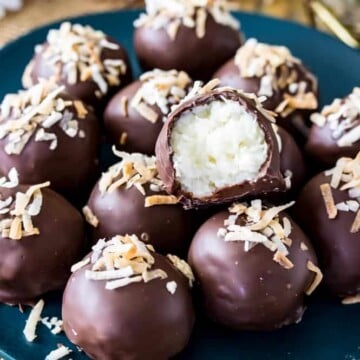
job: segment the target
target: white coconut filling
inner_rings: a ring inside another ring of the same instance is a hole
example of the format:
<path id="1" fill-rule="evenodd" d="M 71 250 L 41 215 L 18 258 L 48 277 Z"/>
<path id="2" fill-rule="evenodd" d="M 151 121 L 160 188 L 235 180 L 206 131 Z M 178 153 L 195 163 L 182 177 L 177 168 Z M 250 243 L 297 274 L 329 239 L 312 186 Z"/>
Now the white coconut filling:
<path id="1" fill-rule="evenodd" d="M 173 162 L 177 179 L 181 184 L 183 190 L 191 193 L 196 197 L 205 197 L 211 195 L 217 190 L 233 185 L 256 179 L 267 158 L 268 146 L 265 140 L 265 135 L 256 120 L 254 115 L 247 112 L 243 106 L 235 101 L 228 100 L 222 101 L 218 100 L 204 105 L 198 106 L 182 114 L 175 124 L 172 132 L 171 143 L 173 151 Z"/>

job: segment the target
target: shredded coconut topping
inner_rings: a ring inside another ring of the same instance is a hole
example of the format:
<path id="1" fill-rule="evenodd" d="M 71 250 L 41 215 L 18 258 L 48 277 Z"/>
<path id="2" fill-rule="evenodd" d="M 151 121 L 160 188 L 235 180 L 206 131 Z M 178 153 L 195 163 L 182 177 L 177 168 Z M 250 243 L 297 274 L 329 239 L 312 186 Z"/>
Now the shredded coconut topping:
<path id="1" fill-rule="evenodd" d="M 217 235 L 221 237 L 226 241 L 244 241 L 244 250 L 247 252 L 260 243 L 274 253 L 274 261 L 278 263 L 286 269 L 290 269 L 294 266 L 287 257 L 289 253 L 288 246 L 291 246 L 291 240 L 289 237 L 291 233 L 291 223 L 285 216 L 281 224 L 279 213 L 292 206 L 295 202 L 291 202 L 282 206 L 267 208 L 262 205 L 262 200 L 253 200 L 250 204 L 244 203 L 235 203 L 229 209 L 230 215 L 224 222 L 224 228 L 220 228 Z M 241 225 L 236 224 L 239 219 Z"/>
<path id="2" fill-rule="evenodd" d="M 85 275 L 87 279 L 97 281 L 102 280 L 106 281 L 106 289 L 111 290 L 129 285 L 129 284 L 142 281 L 146 283 L 157 278 L 164 279 L 168 278 L 167 273 L 161 269 L 154 269 L 155 260 L 150 251 L 154 251 L 152 246 L 149 246 L 140 241 L 136 235 L 128 235 L 122 236 L 118 235 L 107 241 L 103 239 L 99 240 L 97 244 L 92 247 L 93 252 L 88 258 L 74 265 L 72 270 L 76 271 L 90 263 L 92 268 L 85 270 Z M 189 267 L 185 261 L 181 260 L 176 257 L 176 263 L 181 265 L 180 270 L 186 277 L 189 273 Z M 170 294 L 174 294 L 177 286 L 176 282 L 170 281 L 165 285 Z"/>
<path id="3" fill-rule="evenodd" d="M 31 186 L 30 186 L 25 193 L 19 192 L 16 193 L 15 200 L 11 195 L 6 199 L 0 201 L 0 214 L 2 218 L 0 221 L 0 226 L 1 236 L 4 238 L 8 238 L 14 240 L 18 240 L 28 236 L 39 235 L 40 233 L 39 229 L 33 226 L 32 218 L 38 215 L 41 211 L 43 199 L 41 189 L 49 186 L 51 182 L 47 182 Z"/>
<path id="4" fill-rule="evenodd" d="M 135 108 L 141 115 L 151 122 L 156 122 L 158 119 L 158 114 L 150 107 L 156 105 L 164 116 L 162 120 L 165 120 L 167 115 L 170 111 L 171 106 L 180 102 L 186 95 L 187 88 L 191 85 L 192 81 L 188 75 L 183 71 L 178 71 L 174 70 L 166 71 L 156 69 L 152 71 L 144 73 L 140 78 L 142 84 L 134 96 L 131 102 L 131 106 Z"/>
<path id="5" fill-rule="evenodd" d="M 120 83 L 120 76 L 126 73 L 126 65 L 122 59 L 102 59 L 103 51 L 117 50 L 121 47 L 117 43 L 110 42 L 102 31 L 96 30 L 89 26 L 85 26 L 78 24 L 72 24 L 68 22 L 63 22 L 59 29 L 53 29 L 49 31 L 46 44 L 36 46 L 36 52 L 38 53 L 43 51 L 43 55 L 46 59 L 48 64 L 54 67 L 57 80 L 61 78 L 65 79 L 69 84 L 73 84 L 91 79 L 98 86 L 97 97 L 103 97 L 108 91 L 110 86 L 118 86 Z M 23 84 L 26 86 L 32 83 L 30 76 L 34 63 L 31 62 L 25 72 L 23 78 Z"/>
<path id="6" fill-rule="evenodd" d="M 5 176 L 0 178 L 0 188 L 14 188 L 18 186 L 19 184 L 19 176 L 18 172 L 16 168 L 11 168 L 8 174 L 8 177 Z"/>
<path id="7" fill-rule="evenodd" d="M 331 176 L 330 184 L 322 184 L 321 189 L 328 214 L 329 219 L 333 219 L 337 217 L 338 212 L 352 212 L 355 214 L 354 221 L 350 230 L 351 233 L 357 233 L 360 229 L 360 155 L 360 151 L 355 158 L 349 158 L 343 157 L 338 160 L 335 167 L 325 172 L 325 176 Z M 332 194 L 331 188 L 340 190 L 341 191 L 347 191 L 350 200 L 348 200 L 335 204 Z M 326 186 L 326 192 L 332 195 L 325 194 L 324 193 L 324 186 Z"/>
<path id="8" fill-rule="evenodd" d="M 172 40 L 176 39 L 177 33 L 180 25 L 194 29 L 195 33 L 198 38 L 203 38 L 206 33 L 206 22 L 209 15 L 218 23 L 232 28 L 236 30 L 240 29 L 240 23 L 230 14 L 231 6 L 230 2 L 226 0 L 146 0 L 146 13 L 142 13 L 138 19 L 134 23 L 135 28 L 144 26 L 156 29 L 165 28 L 169 36 Z"/>
<path id="9" fill-rule="evenodd" d="M 62 359 L 70 354 L 72 351 L 71 349 L 61 344 L 60 344 L 57 349 L 54 350 L 49 353 L 45 358 L 45 360 L 58 360 Z"/>
<path id="10" fill-rule="evenodd" d="M 297 109 L 316 109 L 318 104 L 315 94 L 317 87 L 317 81 L 310 73 L 306 73 L 306 81 L 299 78 L 299 74 L 295 66 L 301 65 L 301 61 L 293 56 L 287 47 L 281 46 L 276 46 L 260 43 L 255 39 L 249 39 L 237 52 L 235 58 L 235 63 L 239 68 L 242 77 L 249 78 L 255 77 L 260 79 L 260 87 L 257 93 L 258 96 L 272 97 L 276 91 L 283 91 L 283 99 L 274 111 L 283 116 L 287 116 Z M 306 91 L 308 81 L 311 83 L 311 91 Z"/>
<path id="11" fill-rule="evenodd" d="M 37 325 L 41 320 L 41 314 L 45 304 L 43 300 L 41 298 L 33 308 L 30 313 L 24 329 L 23 332 L 25 337 L 28 342 L 33 342 L 36 338 L 37 337 L 36 333 L 36 329 Z"/>
<path id="12" fill-rule="evenodd" d="M 181 259 L 177 256 L 168 254 L 167 257 L 176 268 L 187 278 L 189 282 L 189 286 L 192 287 L 195 280 L 195 279 L 194 275 L 190 266 L 186 261 Z"/>
<path id="13" fill-rule="evenodd" d="M 353 92 L 343 99 L 336 99 L 329 105 L 324 107 L 321 113 L 315 113 L 311 115 L 311 121 L 319 127 L 328 126 L 332 132 L 332 136 L 336 141 L 337 145 L 340 147 L 351 146 L 360 140 L 360 87 L 354 87 Z"/>
<path id="14" fill-rule="evenodd" d="M 62 332 L 63 330 L 63 322 L 62 320 L 57 318 L 58 317 L 54 317 L 48 318 L 50 317 L 45 317 L 41 319 L 41 323 L 47 327 L 51 332 L 54 335 L 56 335 Z"/>
<path id="15" fill-rule="evenodd" d="M 79 119 L 83 119 L 88 112 L 81 101 L 65 101 L 59 95 L 65 90 L 64 86 L 54 87 L 53 83 L 49 82 L 42 82 L 26 90 L 20 91 L 16 94 L 7 94 L 0 106 L 0 139 L 7 139 L 7 143 L 4 149 L 7 154 L 12 155 L 17 155 L 21 153 L 31 138 L 34 137 L 35 141 L 42 141 L 49 142 L 49 146 L 50 150 L 55 150 L 58 144 L 57 135 L 50 131 L 56 126 L 65 133 L 68 137 L 85 137 L 83 131 L 79 129 Z M 75 108 L 75 114 L 72 108 Z"/>

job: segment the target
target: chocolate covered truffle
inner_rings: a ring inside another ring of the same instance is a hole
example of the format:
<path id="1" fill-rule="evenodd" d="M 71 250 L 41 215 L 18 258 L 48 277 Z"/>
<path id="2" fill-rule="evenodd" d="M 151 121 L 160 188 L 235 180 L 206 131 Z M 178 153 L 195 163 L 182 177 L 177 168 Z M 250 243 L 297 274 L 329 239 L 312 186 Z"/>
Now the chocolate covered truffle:
<path id="1" fill-rule="evenodd" d="M 154 154 L 156 141 L 167 115 L 170 111 L 172 106 L 184 98 L 193 81 L 190 78 L 185 72 L 176 70 L 164 71 L 156 69 L 150 72 L 144 73 L 139 80 L 129 85 L 114 96 L 106 108 L 104 116 L 105 126 L 109 137 L 116 146 L 121 149 L 128 152 L 138 152 L 150 155 Z"/>
<path id="2" fill-rule="evenodd" d="M 210 90 L 217 82 L 211 82 L 198 91 L 198 95 L 189 94 L 189 98 L 181 104 L 169 115 L 159 136 L 156 146 L 157 167 L 161 178 L 168 192 L 180 198 L 186 208 L 190 208 L 227 202 L 246 196 L 251 196 L 284 190 L 285 186 L 280 171 L 280 158 L 276 136 L 272 127 L 273 118 L 261 107 L 256 98 L 231 88 L 221 88 Z"/>
<path id="3" fill-rule="evenodd" d="M 305 121 L 310 114 L 310 111 L 316 109 L 318 105 L 317 96 L 317 81 L 313 74 L 304 66 L 300 60 L 296 58 L 290 53 L 289 49 L 283 46 L 275 46 L 257 42 L 255 39 L 249 39 L 237 52 L 235 57 L 222 66 L 214 75 L 214 78 L 220 79 L 222 85 L 234 87 L 250 93 L 254 93 L 258 96 L 263 98 L 263 106 L 267 109 L 272 111 L 279 115 L 276 122 L 296 137 L 306 135 Z"/>
<path id="4" fill-rule="evenodd" d="M 322 278 L 312 246 L 302 231 L 284 211 L 293 204 L 291 203 L 277 207 L 266 206 L 259 200 L 254 200 L 250 203 L 237 203 L 231 206 L 229 210 L 218 213 L 203 224 L 196 234 L 191 245 L 188 259 L 197 280 L 202 302 L 208 316 L 216 322 L 236 329 L 247 330 L 270 330 L 301 321 L 305 309 L 304 298 L 315 290 Z"/>
<path id="5" fill-rule="evenodd" d="M 34 57 L 28 65 L 23 76 L 23 83 L 24 87 L 30 87 L 41 79 L 51 79 L 60 84 L 64 85 L 67 93 L 85 102 L 100 111 L 106 100 L 122 87 L 128 84 L 132 78 L 130 65 L 126 51 L 119 43 L 102 32 L 89 26 L 64 22 L 59 29 L 50 29 L 45 43 L 36 47 Z"/>
<path id="6" fill-rule="evenodd" d="M 192 235 L 191 230 L 190 213 L 185 211 L 179 203 L 177 197 L 166 193 L 163 189 L 163 183 L 159 178 L 156 168 L 155 157 L 150 157 L 137 153 L 129 154 L 121 152 L 117 153 L 123 160 L 109 168 L 95 186 L 91 194 L 87 205 L 84 209 L 84 213 L 89 223 L 93 241 L 105 237 L 109 237 L 119 234 L 135 234 L 145 242 L 154 245 L 158 251 L 165 254 L 170 253 L 180 254 L 186 252 Z"/>
<path id="7" fill-rule="evenodd" d="M 285 181 L 286 185 L 286 190 L 292 193 L 300 189 L 303 184 L 306 174 L 306 169 L 305 162 L 303 156 L 299 147 L 291 135 L 284 129 L 274 124 L 273 127 L 278 136 L 278 145 L 280 153 L 280 169 Z"/>
<path id="8" fill-rule="evenodd" d="M 230 13 L 228 1 L 220 0 L 211 1 L 185 0 L 172 0 L 166 1 L 146 0 L 146 11 L 135 22 L 134 44 L 136 53 L 144 70 L 156 68 L 167 70 L 173 69 L 184 70 L 194 79 L 208 80 L 216 69 L 235 54 L 236 50 L 241 44 L 241 37 L 239 32 L 240 24 Z"/>
<path id="9" fill-rule="evenodd" d="M 334 294 L 345 298 L 344 302 L 360 302 L 360 246 L 359 242 L 360 230 L 360 208 L 359 204 L 360 194 L 360 152 L 355 159 L 349 158 L 340 158 L 333 169 L 320 173 L 310 180 L 300 193 L 295 209 L 296 218 L 307 233 L 316 248 L 324 273 L 324 281 L 328 289 Z"/>
<path id="10" fill-rule="evenodd" d="M 360 88 L 354 88 L 351 94 L 342 99 L 335 99 L 331 104 L 324 107 L 320 113 L 313 113 L 310 119 L 313 123 L 311 128 L 306 146 L 307 152 L 322 164 L 330 165 L 334 165 L 339 157 L 354 157 L 360 150 Z"/>
<path id="11" fill-rule="evenodd" d="M 70 274 L 70 266 L 80 258 L 85 239 L 84 224 L 80 213 L 74 208 L 62 197 L 48 188 L 49 183 L 45 183 L 33 185 L 19 185 L 16 169 L 12 169 L 9 173 L 9 180 L 4 177 L 0 179 L 0 302 L 12 304 L 30 303 L 38 297 L 49 291 L 61 288 L 66 282 Z"/>
<path id="12" fill-rule="evenodd" d="M 20 183 L 33 184 L 50 180 L 52 188 L 61 193 L 67 195 L 81 192 L 89 183 L 97 166 L 97 155 L 99 140 L 99 128 L 97 119 L 91 110 L 81 100 L 76 100 L 64 93 L 65 86 L 53 86 L 49 83 L 42 82 L 24 91 L 6 96 L 0 106 L 0 173 L 4 175 L 13 167 L 18 168 Z"/>
<path id="13" fill-rule="evenodd" d="M 168 359 L 181 351 L 187 344 L 193 327 L 195 316 L 190 291 L 193 275 L 189 265 L 175 256 L 165 257 L 156 253 L 150 246 L 143 243 L 134 235 L 114 236 L 110 241 L 100 240 L 93 248 L 93 252 L 73 267 L 73 274 L 68 283 L 63 298 L 62 314 L 65 333 L 73 343 L 82 348 L 90 358 L 107 360 L 130 359 L 134 360 L 151 359 Z"/>

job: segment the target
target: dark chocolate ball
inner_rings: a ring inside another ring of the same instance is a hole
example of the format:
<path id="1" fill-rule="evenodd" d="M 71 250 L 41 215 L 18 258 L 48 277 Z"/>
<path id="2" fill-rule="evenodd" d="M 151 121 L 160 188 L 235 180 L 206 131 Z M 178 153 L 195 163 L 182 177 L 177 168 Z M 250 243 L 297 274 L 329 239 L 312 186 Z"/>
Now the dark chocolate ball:
<path id="1" fill-rule="evenodd" d="M 203 224 L 194 237 L 190 249 L 188 259 L 196 277 L 202 303 L 208 316 L 216 322 L 235 329 L 248 330 L 270 330 L 301 321 L 305 308 L 304 301 L 305 293 L 314 279 L 314 273 L 308 269 L 308 262 L 316 263 L 316 256 L 307 238 L 298 226 L 286 215 L 290 222 L 292 229 L 289 237 L 291 244 L 288 249 L 289 253 L 288 258 L 293 264 L 293 268 L 285 268 L 280 264 L 274 261 L 274 253 L 262 244 L 258 244 L 245 252 L 244 241 L 227 241 L 219 235 L 219 229 L 224 227 L 224 221 L 229 217 L 229 212 L 224 211 L 215 215 Z M 242 225 L 242 221 L 239 217 L 235 224 Z"/>
<path id="2" fill-rule="evenodd" d="M 98 281 L 86 279 L 85 273 L 92 265 L 88 265 L 72 274 L 63 297 L 62 315 L 65 333 L 73 343 L 82 348 L 90 358 L 95 359 L 109 360 L 128 359 L 134 360 L 151 359 L 165 360 L 180 352 L 188 343 L 194 322 L 195 315 L 187 279 L 164 257 L 155 253 L 151 253 L 155 260 L 154 267 L 167 272 L 167 279 L 155 279 L 146 283 L 142 281 L 112 290 L 105 289 L 105 280 Z M 177 282 L 176 292 L 172 294 L 167 290 L 167 282 Z"/>
<path id="3" fill-rule="evenodd" d="M 360 88 L 354 88 L 352 93 L 342 99 L 336 99 L 329 105 L 324 107 L 321 113 L 316 113 L 311 116 L 313 122 L 306 145 L 306 149 L 309 155 L 321 163 L 327 165 L 334 165 L 339 157 L 354 157 L 360 150 L 360 113 L 359 109 L 360 95 Z"/>
<path id="4" fill-rule="evenodd" d="M 40 79 L 51 79 L 57 83 L 65 86 L 66 92 L 92 106 L 99 114 L 109 98 L 121 88 L 129 83 L 132 79 L 130 63 L 126 51 L 118 42 L 99 31 L 95 30 L 89 26 L 84 26 L 65 22 L 57 29 L 50 30 L 45 43 L 37 47 L 34 57 L 26 68 L 23 77 L 23 86 L 28 87 L 38 83 Z"/>
<path id="5" fill-rule="evenodd" d="M 91 109 L 82 102 L 62 93 L 64 87 L 57 87 L 51 90 L 44 84 L 38 84 L 25 91 L 21 91 L 17 94 L 7 96 L 1 104 L 0 115 L 0 174 L 7 174 L 13 166 L 18 170 L 21 183 L 34 184 L 49 180 L 53 189 L 67 196 L 77 195 L 91 184 L 98 165 L 99 128 L 98 121 Z M 39 91 L 43 93 L 38 99 Z M 35 102 L 31 105 L 32 98 Z"/>
<path id="6" fill-rule="evenodd" d="M 359 232 L 352 232 L 351 229 L 355 219 L 356 213 L 350 210 L 344 211 L 337 211 L 336 217 L 332 219 L 329 218 L 320 186 L 324 184 L 330 184 L 331 177 L 322 172 L 309 181 L 300 193 L 294 209 L 294 214 L 298 222 L 307 233 L 315 247 L 324 273 L 324 282 L 328 289 L 334 294 L 342 297 L 358 295 L 360 291 L 360 255 Z M 341 190 L 338 188 L 330 188 L 335 204 L 343 203 L 349 201 L 359 202 L 355 199 L 350 197 L 347 190 Z"/>
<path id="7" fill-rule="evenodd" d="M 119 234 L 135 234 L 145 242 L 152 245 L 161 253 L 166 254 L 170 253 L 179 254 L 183 254 L 187 251 L 193 231 L 193 220 L 194 214 L 184 210 L 180 204 L 156 205 L 145 207 L 145 202 L 148 197 L 155 196 L 159 196 L 170 199 L 175 198 L 168 195 L 164 190 L 158 189 L 153 190 L 149 182 L 142 185 L 144 189 L 144 195 L 134 186 L 128 187 L 126 182 L 112 190 L 107 189 L 104 191 L 100 185 L 108 173 L 104 173 L 102 178 L 94 187 L 87 204 L 92 213 L 97 219 L 98 223 L 96 227 L 92 226 L 90 228 L 92 240 L 96 241 L 100 238 L 109 237 Z M 121 170 L 119 174 L 112 179 L 112 184 L 122 178 L 123 170 Z M 125 159 L 124 162 L 131 161 Z"/>
<path id="8" fill-rule="evenodd" d="M 287 48 L 259 43 L 253 39 L 250 39 L 239 49 L 235 57 L 230 60 L 217 70 L 213 77 L 219 79 L 222 86 L 230 86 L 250 93 L 254 93 L 258 96 L 264 96 L 265 100 L 262 103 L 265 108 L 278 114 L 276 119 L 278 124 L 292 134 L 296 139 L 306 137 L 308 130 L 307 128 L 310 111 L 317 109 L 317 82 L 313 74 L 302 64 L 300 60 L 293 57 Z"/>
<path id="9" fill-rule="evenodd" d="M 17 239 L 9 238 L 13 236 L 6 231 L 5 221 L 9 218 L 9 212 L 0 214 L 0 220 L 2 234 L 0 238 L 0 302 L 14 304 L 29 303 L 45 293 L 63 287 L 70 275 L 70 266 L 81 258 L 83 248 L 85 241 L 84 222 L 79 212 L 62 197 L 48 188 L 42 188 L 41 192 L 42 196 L 42 204 L 38 215 L 31 216 L 33 227 L 37 228 L 39 232 L 28 236 L 24 234 L 24 226 L 22 237 Z M 0 194 L 2 202 L 10 196 L 14 199 L 17 193 L 26 193 L 31 186 L 25 185 L 20 185 L 10 189 L 0 188 Z M 14 210 L 14 202 L 9 206 L 10 210 Z M 13 222 L 16 216 L 10 216 Z M 21 237 L 21 232 L 15 232 Z"/>
<path id="10" fill-rule="evenodd" d="M 206 21 L 204 25 L 204 34 L 200 37 L 194 27 L 189 27 L 184 24 L 181 15 L 176 14 L 175 19 L 171 19 L 174 24 L 179 23 L 178 27 L 175 31 L 174 39 L 170 36 L 166 27 L 171 28 L 172 24 L 159 27 L 151 24 L 142 24 L 136 28 L 134 35 L 134 42 L 135 50 L 141 65 L 145 70 L 156 68 L 167 70 L 173 69 L 184 70 L 194 79 L 205 80 L 209 79 L 216 69 L 235 54 L 236 50 L 241 44 L 241 36 L 235 26 L 225 25 L 216 21 L 209 11 L 204 8 L 201 8 L 206 15 Z M 199 16 L 191 16 L 191 21 L 199 22 Z M 156 23 L 156 14 L 155 17 L 154 23 Z"/>
<path id="11" fill-rule="evenodd" d="M 164 120 L 170 111 L 171 106 L 179 102 L 186 95 L 188 87 L 193 83 L 186 73 L 173 70 L 167 71 L 154 70 L 154 71 L 143 74 L 138 81 L 134 82 L 118 92 L 111 100 L 107 106 L 104 115 L 105 126 L 108 136 L 111 140 L 118 148 L 128 152 L 138 152 L 150 155 L 154 155 L 156 141 L 163 125 Z"/>

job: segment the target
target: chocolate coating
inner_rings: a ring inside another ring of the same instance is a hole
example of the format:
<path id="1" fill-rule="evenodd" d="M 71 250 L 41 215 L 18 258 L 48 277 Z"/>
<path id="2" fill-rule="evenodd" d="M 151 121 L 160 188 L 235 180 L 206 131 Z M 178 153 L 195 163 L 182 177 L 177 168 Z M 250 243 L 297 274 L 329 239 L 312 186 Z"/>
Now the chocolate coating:
<path id="1" fill-rule="evenodd" d="M 320 173 L 310 180 L 303 189 L 294 208 L 294 215 L 299 223 L 307 233 L 315 247 L 321 264 L 324 275 L 324 283 L 333 294 L 340 296 L 354 295 L 360 293 L 360 254 L 359 233 L 351 233 L 350 230 L 355 217 L 355 213 L 351 212 L 338 211 L 336 218 L 329 220 L 320 188 L 320 184 L 330 183 L 331 178 L 323 173 Z M 346 191 L 341 191 L 337 189 L 332 189 L 333 198 L 336 204 L 350 199 Z"/>
<path id="2" fill-rule="evenodd" d="M 35 141 L 36 134 L 34 132 L 31 137 L 20 154 L 8 154 L 5 150 L 9 137 L 0 139 L 0 174 L 6 175 L 13 166 L 18 170 L 20 183 L 31 184 L 35 184 L 50 180 L 53 189 L 67 197 L 78 196 L 93 182 L 94 175 L 97 171 L 98 163 L 99 129 L 98 120 L 90 108 L 87 108 L 88 112 L 85 118 L 81 119 L 76 116 L 76 109 L 72 106 L 68 106 L 66 111 L 73 113 L 79 124 L 79 129 L 84 131 L 85 137 L 71 137 L 66 134 L 57 123 L 45 131 L 53 133 L 57 136 L 57 146 L 54 150 L 50 150 L 50 141 Z M 56 98 L 61 98 L 65 100 L 75 100 L 67 94 L 61 94 Z M 14 119 L 10 116 L 2 121 L 3 124 Z"/>
<path id="3" fill-rule="evenodd" d="M 164 270 L 168 274 L 168 278 L 151 280 L 147 283 L 135 283 L 113 290 L 105 290 L 105 281 L 93 281 L 85 278 L 85 272 L 91 265 L 86 266 L 73 274 L 68 283 L 63 298 L 62 315 L 65 333 L 73 343 L 81 347 L 92 359 L 113 360 L 123 359 L 127 360 L 154 359 L 165 360 L 180 352 L 187 344 L 194 324 L 195 316 L 187 279 L 163 256 L 153 253 L 155 260 L 154 267 Z M 175 293 L 170 295 L 165 286 L 168 281 L 174 281 L 178 284 Z"/>
<path id="4" fill-rule="evenodd" d="M 57 84 L 65 85 L 68 94 L 83 101 L 89 105 L 93 106 L 96 112 L 100 113 L 107 102 L 119 89 L 129 84 L 132 80 L 132 74 L 130 62 L 126 51 L 119 43 L 110 37 L 105 37 L 108 41 L 119 45 L 119 49 L 110 49 L 106 48 L 102 50 L 100 57 L 102 62 L 107 59 L 118 59 L 123 60 L 126 65 L 126 73 L 120 76 L 120 84 L 117 86 L 110 86 L 106 95 L 102 98 L 98 98 L 95 94 L 99 89 L 96 83 L 91 78 L 84 81 L 80 81 L 79 76 L 75 84 L 70 84 L 67 80 L 67 76 L 63 70 L 63 69 L 66 64 L 62 62 L 58 62 L 59 70 L 53 67 L 48 63 L 48 59 L 44 56 L 47 46 L 46 42 L 43 44 L 43 48 L 40 52 L 35 54 L 33 60 L 32 58 L 33 64 L 30 74 L 31 81 L 35 84 L 41 79 L 49 79 L 55 76 Z M 58 79 L 57 77 L 58 70 L 60 72 L 60 76 Z"/>
<path id="5" fill-rule="evenodd" d="M 146 26 L 142 26 L 136 29 L 134 35 L 134 42 L 135 50 L 141 65 L 144 70 L 155 68 L 167 70 L 174 69 L 186 71 L 192 78 L 202 80 L 208 80 L 218 67 L 234 55 L 237 49 L 241 44 L 241 37 L 239 32 L 228 26 L 217 23 L 208 12 L 206 23 L 205 34 L 203 38 L 198 38 L 194 29 L 180 24 L 175 40 L 171 40 L 165 28 L 156 29 Z"/>
<path id="6" fill-rule="evenodd" d="M 278 134 L 281 138 L 282 148 L 280 152 L 280 168 L 283 175 L 285 174 L 286 170 L 290 170 L 292 174 L 291 179 L 291 186 L 290 190 L 294 191 L 298 190 L 302 186 L 305 179 L 306 173 L 306 168 L 303 156 L 298 145 L 296 143 L 292 136 L 284 129 L 278 126 Z"/>
<path id="7" fill-rule="evenodd" d="M 157 205 L 149 207 L 144 206 L 145 197 L 134 187 L 127 189 L 124 187 L 118 187 L 114 191 L 103 194 L 100 193 L 98 184 L 96 184 L 89 198 L 88 205 L 99 221 L 99 225 L 95 228 L 91 227 L 91 236 L 94 242 L 101 238 L 108 238 L 120 234 L 134 234 L 147 243 L 151 244 L 161 253 L 166 254 L 170 253 L 175 254 L 182 254 L 186 253 L 192 234 L 192 218 L 190 212 L 185 211 L 180 205 Z M 154 192 L 150 190 L 148 184 L 144 184 L 144 188 L 147 196 L 156 195 L 164 195 L 166 192 Z M 148 234 L 145 238 L 141 234 Z"/>
<path id="8" fill-rule="evenodd" d="M 181 197 L 180 199 L 186 208 L 194 208 L 206 205 L 226 203 L 247 196 L 253 196 L 271 192 L 284 191 L 284 183 L 280 171 L 280 158 L 276 136 L 272 127 L 271 123 L 257 107 L 255 102 L 243 94 L 231 89 L 223 89 L 219 88 L 202 95 L 198 95 L 182 104 L 174 111 L 170 114 L 161 131 L 155 149 L 157 160 L 157 165 L 158 171 L 168 193 Z M 199 198 L 193 197 L 193 194 L 185 192 L 176 178 L 176 172 L 172 162 L 173 152 L 170 142 L 171 142 L 172 130 L 176 121 L 180 118 L 183 113 L 197 106 L 210 103 L 223 98 L 238 102 L 250 113 L 255 115 L 259 125 L 265 134 L 265 140 L 268 146 L 268 158 L 259 173 L 258 178 L 252 181 L 244 181 L 243 183 L 219 189 L 210 196 Z"/>
<path id="9" fill-rule="evenodd" d="M 79 212 L 62 197 L 50 189 L 41 189 L 43 197 L 43 203 L 39 215 L 32 217 L 34 226 L 39 228 L 40 235 L 27 236 L 19 240 L 13 240 L 0 236 L 0 301 L 4 303 L 16 304 L 29 303 L 45 293 L 63 287 L 70 275 L 70 266 L 81 258 L 85 237 L 83 220 Z M 21 185 L 12 189 L 0 188 L 1 199 L 6 199 L 9 195 L 14 197 L 17 191 L 25 192 L 30 187 L 26 185 Z M 0 215 L 0 221 L 8 216 Z"/>
<path id="10" fill-rule="evenodd" d="M 160 109 L 155 105 L 150 107 L 157 113 L 159 117 L 157 121 L 153 123 L 146 119 L 133 107 L 129 105 L 127 108 L 129 112 L 127 116 L 122 113 L 121 104 L 121 99 L 124 97 L 128 98 L 130 103 L 132 98 L 140 87 L 141 87 L 142 83 L 141 81 L 135 81 L 116 94 L 111 100 L 107 106 L 104 115 L 104 120 L 106 129 L 109 137 L 116 146 L 127 152 L 138 152 L 150 155 L 154 155 L 156 141 L 163 125 L 163 115 Z M 125 144 L 122 145 L 119 143 L 122 133 L 126 133 L 127 135 Z"/>
<path id="11" fill-rule="evenodd" d="M 260 87 L 260 82 L 261 78 L 255 77 L 242 77 L 239 67 L 235 63 L 234 57 L 218 69 L 212 77 L 219 79 L 222 86 L 230 86 L 244 91 L 245 92 L 258 94 Z M 284 118 L 279 114 L 276 118 L 277 124 L 281 126 L 297 139 L 301 135 L 302 138 L 307 135 L 308 129 L 304 125 L 309 125 L 308 119 L 311 111 L 304 109 L 299 109 Z M 298 82 L 305 82 L 306 86 L 305 90 L 306 92 L 315 90 L 315 94 L 318 95 L 316 89 L 314 89 L 312 79 L 309 72 L 303 64 L 294 63 L 292 68 L 298 75 Z M 283 100 L 284 93 L 287 92 L 287 88 L 283 89 L 278 89 L 273 91 L 273 95 L 267 98 L 262 104 L 266 110 L 274 111 Z M 280 76 L 280 71 L 277 71 L 276 75 Z"/>
<path id="12" fill-rule="evenodd" d="M 273 253 L 260 243 L 248 252 L 244 252 L 244 242 L 240 241 L 227 242 L 217 235 L 219 228 L 224 226 L 224 221 L 230 215 L 226 210 L 215 215 L 203 224 L 196 234 L 191 245 L 188 258 L 189 263 L 192 267 L 197 280 L 203 304 L 208 316 L 218 323 L 240 330 L 271 330 L 300 321 L 305 310 L 304 301 L 305 291 L 311 283 L 314 275 L 307 268 L 307 261 L 310 260 L 316 264 L 316 257 L 311 245 L 301 229 L 288 217 L 292 226 L 292 231 L 289 237 L 292 241 L 288 257 L 295 266 L 291 269 L 287 270 L 273 260 Z M 299 248 L 302 241 L 309 249 L 305 252 Z"/>
<path id="13" fill-rule="evenodd" d="M 307 153 L 322 164 L 331 166 L 335 164 L 337 160 L 341 157 L 355 157 L 360 150 L 360 142 L 357 142 L 350 146 L 341 147 L 337 145 L 337 140 L 333 138 L 332 133 L 333 132 L 330 128 L 329 124 L 325 124 L 322 128 L 314 124 L 313 124 L 310 130 L 305 150 L 307 151 Z"/>

